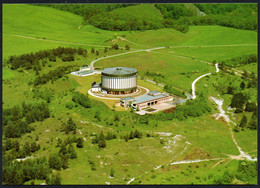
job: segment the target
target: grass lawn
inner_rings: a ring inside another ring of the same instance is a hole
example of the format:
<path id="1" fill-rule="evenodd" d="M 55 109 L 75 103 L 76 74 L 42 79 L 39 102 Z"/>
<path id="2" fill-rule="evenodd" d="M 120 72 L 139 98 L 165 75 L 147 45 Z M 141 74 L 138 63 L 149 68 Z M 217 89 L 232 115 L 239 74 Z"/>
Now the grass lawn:
<path id="1" fill-rule="evenodd" d="M 186 48 L 171 48 L 169 49 L 169 53 L 175 54 L 198 59 L 206 61 L 211 62 L 215 59 L 218 62 L 224 59 L 241 56 L 241 54 L 246 54 L 244 55 L 252 54 L 256 54 L 257 52 L 257 46 L 224 46 L 222 47 L 206 47 Z"/>
<path id="2" fill-rule="evenodd" d="M 255 72 L 253 73 L 257 74 L 257 67 L 258 69 L 257 65 L 259 64 L 255 63 L 253 63 L 239 67 L 236 68 L 236 69 L 244 71 Z"/>
<path id="3" fill-rule="evenodd" d="M 140 74 L 144 74 L 148 71 L 162 74 L 166 78 L 158 78 L 159 82 L 172 85 L 185 90 L 188 91 L 190 90 L 192 81 L 199 76 L 205 73 L 213 72 L 215 68 L 214 67 L 198 61 L 179 57 L 167 53 L 161 52 L 160 53 L 154 52 L 137 52 L 139 53 L 129 54 L 122 56 L 114 57 L 110 59 L 106 59 L 98 61 L 95 65 L 102 68 L 118 66 L 126 66 L 136 68 Z M 192 72 L 193 71 L 197 72 L 190 76 L 180 75 L 182 73 Z"/>
<path id="4" fill-rule="evenodd" d="M 3 70 L 3 80 L 7 80 L 12 78 L 15 77 L 15 73 L 10 69 L 6 67 L 5 67 L 1 70 Z"/>
<path id="5" fill-rule="evenodd" d="M 114 38 L 114 31 L 105 31 L 94 27 L 90 25 L 87 25 L 78 29 L 82 22 L 82 17 L 66 12 L 47 7 L 29 5 L 9 4 L 5 4 L 3 7 L 3 42 L 5 47 L 3 50 L 3 58 L 6 58 L 11 55 L 32 52 L 44 49 L 54 48 L 60 46 L 73 46 L 71 47 L 79 46 L 91 49 L 91 45 L 104 45 L 105 41 Z M 22 35 L 31 37 L 35 37 L 40 39 L 45 38 L 51 40 L 71 42 L 78 43 L 89 44 L 90 46 L 67 44 L 50 41 L 39 40 L 17 37 L 10 35 Z M 117 34 L 129 33 L 122 31 Z M 14 48 L 14 43 L 16 44 Z"/>
<path id="6" fill-rule="evenodd" d="M 243 44 L 257 44 L 257 32 L 253 31 L 241 30 L 227 27 L 219 26 L 190 26 L 189 31 L 185 34 L 170 28 L 165 29 L 151 30 L 129 34 L 126 34 L 126 39 L 136 43 L 146 45 L 151 47 L 166 46 L 191 46 L 214 45 L 220 45 Z M 137 45 L 131 44 L 133 47 L 140 48 L 145 48 Z"/>

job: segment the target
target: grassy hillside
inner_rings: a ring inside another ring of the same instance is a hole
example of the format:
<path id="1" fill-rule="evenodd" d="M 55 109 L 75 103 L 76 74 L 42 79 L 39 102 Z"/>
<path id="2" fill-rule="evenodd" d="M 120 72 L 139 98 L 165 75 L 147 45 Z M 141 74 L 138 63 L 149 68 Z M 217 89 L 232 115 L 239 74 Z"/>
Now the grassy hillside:
<path id="1" fill-rule="evenodd" d="M 90 49 L 92 45 L 102 45 L 107 40 L 114 37 L 114 32 L 110 31 L 103 31 L 90 25 L 82 27 L 80 27 L 82 20 L 81 16 L 76 15 L 66 12 L 58 10 L 52 8 L 28 5 L 23 5 L 12 4 L 8 5 L 3 5 L 3 40 L 4 46 L 8 46 L 3 51 L 3 58 L 7 57 L 12 54 L 19 54 L 34 51 L 41 49 L 45 49 L 54 48 L 61 45 L 64 46 L 76 46 L 72 44 L 68 44 L 58 43 L 57 41 L 63 41 L 70 42 L 87 44 L 88 45 L 75 45 Z M 22 35 L 36 38 L 41 39 L 55 40 L 57 42 L 17 37 L 12 35 Z M 15 47 L 11 47 L 15 43 Z M 31 45 L 30 49 L 27 48 Z"/>
<path id="2" fill-rule="evenodd" d="M 191 46 L 214 45 L 220 45 L 243 44 L 257 44 L 257 33 L 253 31 L 248 31 L 219 26 L 191 26 L 189 32 L 184 34 L 180 32 L 173 29 L 163 29 L 140 32 L 138 32 L 131 35 L 129 33 L 126 38 L 131 41 L 141 44 L 152 46 Z"/>
<path id="3" fill-rule="evenodd" d="M 159 10 L 154 7 L 154 5 L 148 4 L 141 4 L 141 5 L 125 7 L 124 8 L 120 8 L 113 10 L 110 12 L 103 12 L 99 14 L 93 16 L 87 21 L 91 24 L 99 28 L 101 28 L 107 30 L 138 30 L 157 29 L 162 28 L 162 23 L 163 19 L 162 15 Z"/>
<path id="4" fill-rule="evenodd" d="M 206 45 L 225 44 L 256 44 L 257 38 L 257 33 L 254 31 L 241 30 L 237 29 L 219 26 L 191 26 L 188 35 L 192 36 L 191 37 L 190 40 L 185 41 L 182 45 Z"/>
<path id="5" fill-rule="evenodd" d="M 131 54 L 123 56 L 119 56 L 112 59 L 102 60 L 98 61 L 95 65 L 103 68 L 118 66 L 126 66 L 135 68 L 139 71 L 139 75 L 144 75 L 147 71 L 163 74 L 164 78 L 157 77 L 159 83 L 172 84 L 177 87 L 185 90 L 189 92 L 191 85 L 192 81 L 197 77 L 202 74 L 215 71 L 215 67 L 208 65 L 204 63 L 189 59 L 176 56 L 173 54 L 162 52 L 153 51 L 151 52 L 140 52 L 135 54 Z M 181 75 L 181 73 L 187 73 L 188 71 L 192 75 Z"/>
<path id="6" fill-rule="evenodd" d="M 159 10 L 158 10 L 153 6 L 155 5 L 147 4 L 142 4 L 137 6 L 133 6 L 122 8 L 116 9 L 111 11 L 111 14 L 119 15 L 121 19 L 127 20 L 129 17 L 133 17 L 142 20 L 149 20 L 152 22 L 157 22 L 162 21 L 162 15 Z"/>

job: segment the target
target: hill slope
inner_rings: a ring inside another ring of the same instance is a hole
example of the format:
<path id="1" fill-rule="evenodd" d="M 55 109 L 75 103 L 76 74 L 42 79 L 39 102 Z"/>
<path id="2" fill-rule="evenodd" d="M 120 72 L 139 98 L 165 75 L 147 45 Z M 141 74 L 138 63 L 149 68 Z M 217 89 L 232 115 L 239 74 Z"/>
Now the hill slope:
<path id="1" fill-rule="evenodd" d="M 141 5 L 125 7 L 124 8 L 120 8 L 113 10 L 110 12 L 103 12 L 94 16 L 90 17 L 89 23 L 97 27 L 108 30 L 138 30 L 157 29 L 162 27 L 162 23 L 163 19 L 162 15 L 159 10 L 154 7 L 154 5 L 146 4 L 141 4 Z"/>
<path id="2" fill-rule="evenodd" d="M 53 48 L 57 47 L 61 45 L 66 46 L 75 46 L 75 44 L 62 44 L 62 43 L 39 40 L 36 40 L 14 36 L 12 35 L 20 35 L 38 38 L 41 39 L 45 38 L 50 40 L 63 41 L 78 43 L 83 43 L 91 45 L 97 44 L 101 45 L 108 39 L 113 37 L 114 32 L 110 31 L 104 31 L 89 25 L 82 28 L 78 27 L 82 24 L 82 17 L 72 14 L 68 12 L 57 10 L 52 8 L 28 5 L 21 5 L 13 4 L 11 5 L 3 5 L 3 42 L 5 47 L 3 52 L 5 57 L 10 55 L 15 54 L 27 53 L 33 51 L 37 51 L 41 49 Z M 26 43 L 28 47 L 31 45 L 30 49 L 25 48 Z M 15 42 L 15 49 L 11 46 Z M 92 46 L 85 46 L 89 48 Z"/>

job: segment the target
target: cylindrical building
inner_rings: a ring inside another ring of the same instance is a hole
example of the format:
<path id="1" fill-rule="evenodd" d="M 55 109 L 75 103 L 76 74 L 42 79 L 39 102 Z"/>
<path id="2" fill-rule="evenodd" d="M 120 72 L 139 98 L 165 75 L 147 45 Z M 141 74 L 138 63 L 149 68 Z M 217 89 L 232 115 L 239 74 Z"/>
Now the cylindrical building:
<path id="1" fill-rule="evenodd" d="M 114 67 L 112 68 L 106 68 L 102 70 L 101 75 L 101 85 L 102 89 L 107 91 L 108 94 L 117 94 L 115 95 L 122 94 L 127 94 L 136 91 L 137 85 L 137 70 L 133 68 L 121 67 Z"/>

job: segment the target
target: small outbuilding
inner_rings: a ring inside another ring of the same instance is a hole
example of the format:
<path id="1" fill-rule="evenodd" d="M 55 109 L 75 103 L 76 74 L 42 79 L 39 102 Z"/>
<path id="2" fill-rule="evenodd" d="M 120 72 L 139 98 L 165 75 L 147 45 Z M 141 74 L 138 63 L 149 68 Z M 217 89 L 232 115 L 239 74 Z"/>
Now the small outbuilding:
<path id="1" fill-rule="evenodd" d="M 131 97 L 121 98 L 120 101 L 121 106 L 126 107 L 133 107 L 135 110 L 153 106 L 154 105 L 166 102 L 172 101 L 173 99 L 173 97 L 166 93 L 162 93 L 158 91 L 152 91 L 142 96 L 136 97 L 135 98 Z"/>
<path id="2" fill-rule="evenodd" d="M 100 83 L 96 83 L 92 84 L 92 86 L 91 91 L 94 92 L 100 92 L 101 90 L 101 83 L 99 82 Z"/>

